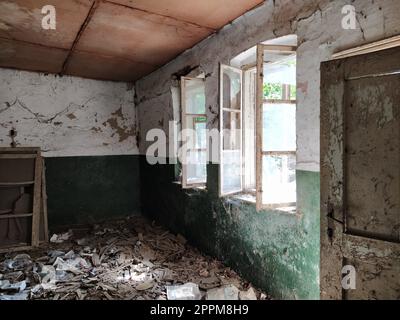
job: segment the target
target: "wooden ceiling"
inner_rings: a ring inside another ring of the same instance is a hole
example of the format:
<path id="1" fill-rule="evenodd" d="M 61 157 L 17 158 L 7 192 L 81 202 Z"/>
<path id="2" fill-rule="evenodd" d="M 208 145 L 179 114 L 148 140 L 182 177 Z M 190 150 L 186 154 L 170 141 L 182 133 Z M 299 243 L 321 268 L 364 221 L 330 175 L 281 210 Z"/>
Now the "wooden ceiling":
<path id="1" fill-rule="evenodd" d="M 190 48 L 228 23 L 263 2 L 263 0 L 0 0 L 0 67 L 12 68 L 50 73 L 73 75 L 88 78 L 121 81 L 134 81 L 148 74 L 174 58 L 185 50 Z M 49 4 L 56 8 L 56 30 L 43 30 L 42 25 L 42 7 Z"/>

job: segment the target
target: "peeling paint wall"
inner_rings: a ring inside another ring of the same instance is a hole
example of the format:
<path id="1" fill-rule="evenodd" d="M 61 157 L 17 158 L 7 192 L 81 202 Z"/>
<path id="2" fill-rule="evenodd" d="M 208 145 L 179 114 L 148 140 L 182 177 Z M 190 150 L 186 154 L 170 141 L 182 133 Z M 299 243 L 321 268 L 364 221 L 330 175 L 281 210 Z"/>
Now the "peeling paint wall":
<path id="1" fill-rule="evenodd" d="M 206 75 L 206 100 L 209 129 L 218 128 L 219 106 L 219 63 L 228 64 L 233 57 L 261 42 L 290 34 L 298 35 L 298 69 L 297 140 L 298 214 L 290 216 L 275 212 L 257 213 L 254 206 L 236 204 L 232 206 L 227 199 L 218 199 L 218 166 L 208 165 L 207 191 L 203 194 L 192 194 L 177 187 L 171 190 L 172 176 L 169 169 L 161 166 L 149 168 L 143 155 L 141 164 L 142 198 L 143 212 L 182 233 L 204 250 L 219 257 L 255 283 L 277 297 L 319 299 L 319 222 L 320 216 L 319 197 L 320 145 L 320 63 L 328 59 L 336 52 L 396 35 L 400 33 L 400 0 L 267 0 L 263 5 L 237 19 L 213 36 L 200 43 L 160 69 L 136 83 L 137 104 L 140 127 L 140 153 L 144 155 L 149 144 L 144 140 L 147 132 L 154 128 L 168 129 L 168 121 L 173 120 L 171 89 L 175 75 L 197 67 Z M 357 30 L 343 30 L 342 25 L 342 7 L 349 4 L 356 8 Z M 145 202 L 151 192 L 154 196 Z"/>
<path id="2" fill-rule="evenodd" d="M 0 69 L 0 146 L 10 146 L 11 141 L 10 130 L 14 129 L 17 133 L 15 140 L 18 146 L 40 146 L 45 157 L 119 155 L 133 155 L 138 153 L 137 140 L 136 110 L 134 103 L 134 89 L 133 84 L 91 80 L 66 76 L 62 77 L 7 69 Z"/>
<path id="3" fill-rule="evenodd" d="M 134 214 L 140 212 L 139 160 L 138 155 L 136 113 L 134 102 L 134 89 L 133 84 L 90 80 L 75 77 L 47 75 L 40 73 L 25 72 L 6 69 L 0 69 L 0 147 L 9 147 L 13 139 L 8 135 L 13 128 L 16 132 L 15 143 L 19 146 L 40 146 L 45 159 L 49 222 L 51 228 L 58 225 L 82 224 Z"/>
<path id="4" fill-rule="evenodd" d="M 400 2 L 395 0 L 337 0 L 333 1 L 323 0 L 267 0 L 265 4 L 239 18 L 225 27 L 217 34 L 200 43 L 160 69 L 136 83 L 138 108 L 142 135 L 143 139 L 148 130 L 159 127 L 160 119 L 172 120 L 172 108 L 170 98 L 172 75 L 186 68 L 199 66 L 206 73 L 206 91 L 209 121 L 209 127 L 218 127 L 218 77 L 219 63 L 229 64 L 230 60 L 240 53 L 263 41 L 290 34 L 298 34 L 298 84 L 299 88 L 297 113 L 298 157 L 298 170 L 319 171 L 319 145 L 315 139 L 319 137 L 320 65 L 321 61 L 328 60 L 334 52 L 393 36 L 400 33 Z M 355 6 L 357 13 L 357 30 L 342 30 L 342 7 L 348 4 Z M 148 145 L 143 141 L 140 147 L 142 155 Z M 168 129 L 168 121 L 163 121 L 164 129 Z"/>

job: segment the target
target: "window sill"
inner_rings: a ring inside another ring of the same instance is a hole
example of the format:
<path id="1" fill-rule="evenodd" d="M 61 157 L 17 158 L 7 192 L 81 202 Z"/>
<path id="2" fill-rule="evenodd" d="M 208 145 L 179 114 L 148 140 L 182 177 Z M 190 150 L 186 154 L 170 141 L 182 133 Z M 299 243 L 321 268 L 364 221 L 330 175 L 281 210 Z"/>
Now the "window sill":
<path id="1" fill-rule="evenodd" d="M 242 193 L 234 195 L 233 195 L 228 198 L 230 198 L 244 202 L 251 204 L 256 204 L 256 197 L 254 194 L 248 193 Z"/>
<path id="2" fill-rule="evenodd" d="M 195 186 L 185 189 L 182 187 L 182 183 L 179 181 L 174 181 L 171 183 L 181 187 L 182 190 L 187 191 L 206 191 L 206 187 L 204 186 Z"/>
<path id="3" fill-rule="evenodd" d="M 254 194 L 248 193 L 242 193 L 240 194 L 233 195 L 227 198 L 228 199 L 239 201 L 243 203 L 245 203 L 256 206 L 256 197 Z M 292 206 L 288 207 L 273 207 L 264 209 L 263 211 L 270 211 L 287 214 L 294 215 L 298 214 L 297 213 L 297 207 L 295 206 Z"/>

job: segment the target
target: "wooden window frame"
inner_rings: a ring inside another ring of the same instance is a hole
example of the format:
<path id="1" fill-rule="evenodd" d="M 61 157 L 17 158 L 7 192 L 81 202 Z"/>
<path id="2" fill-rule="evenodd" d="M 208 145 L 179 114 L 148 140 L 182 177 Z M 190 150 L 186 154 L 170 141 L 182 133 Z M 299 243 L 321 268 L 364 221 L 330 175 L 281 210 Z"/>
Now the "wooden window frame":
<path id="1" fill-rule="evenodd" d="M 256 92 L 257 78 L 257 74 L 256 63 L 251 65 L 247 65 L 242 67 L 243 77 L 243 81 L 242 85 L 243 91 L 243 102 L 242 109 L 244 112 L 247 110 L 247 106 L 253 102 L 254 102 L 254 112 L 253 116 L 254 124 L 254 138 L 256 134 Z M 256 180 L 255 182 L 256 174 L 256 144 L 254 139 L 254 188 L 248 188 L 245 184 L 245 182 L 243 182 L 243 193 L 251 195 L 255 198 L 256 194 Z M 242 146 L 243 150 L 242 155 L 245 156 L 248 141 L 246 141 L 245 133 L 247 129 L 244 120 L 243 123 L 243 133 Z M 246 166 L 243 161 L 243 181 L 246 181 Z M 252 94 L 251 89 L 252 82 L 251 77 L 254 76 L 254 91 Z M 242 117 L 246 118 L 246 113 L 242 113 Z M 246 81 L 246 73 L 249 73 L 248 79 Z"/>
<path id="2" fill-rule="evenodd" d="M 182 131 L 187 129 L 187 117 L 190 116 L 205 117 L 207 122 L 207 114 L 196 114 L 186 113 L 186 91 L 185 82 L 194 80 L 203 81 L 204 83 L 205 79 L 203 78 L 185 77 L 181 77 L 180 86 L 181 84 L 181 121 L 182 125 L 181 127 Z M 182 151 L 182 179 L 181 183 L 183 189 L 189 189 L 194 188 L 205 187 L 207 182 L 207 181 L 202 182 L 190 183 L 190 185 L 187 181 L 187 166 L 186 161 L 187 157 L 187 153 L 191 151 L 205 151 L 201 149 L 197 149 L 183 148 Z M 185 142 L 182 146 L 186 146 Z M 207 180 L 207 176 L 206 179 Z"/>
<path id="3" fill-rule="evenodd" d="M 220 99 L 220 109 L 219 128 L 220 132 L 219 151 L 220 160 L 219 169 L 219 196 L 224 197 L 236 194 L 243 192 L 243 117 L 242 113 L 243 109 L 243 72 L 241 69 L 230 66 L 224 64 L 220 64 L 220 79 L 219 83 L 220 91 L 219 89 Z M 240 188 L 231 192 L 223 193 L 223 177 L 224 173 L 223 162 L 223 158 L 224 152 L 231 152 L 233 151 L 240 151 L 240 168 L 241 172 L 240 177 Z M 240 74 L 240 84 L 241 88 L 240 99 L 240 108 L 238 111 L 237 109 L 225 108 L 223 102 L 223 78 L 224 70 L 231 70 Z M 240 135 L 239 139 L 240 143 L 240 150 L 224 150 L 223 141 L 224 143 L 223 127 L 224 111 L 230 112 L 239 113 L 240 117 Z"/>
<path id="4" fill-rule="evenodd" d="M 263 83 L 264 85 L 264 52 L 296 53 L 297 47 L 293 46 L 271 45 L 257 44 L 257 59 L 256 66 L 257 70 L 256 99 L 256 208 L 258 212 L 267 209 L 275 209 L 280 207 L 284 207 L 296 205 L 296 203 L 283 203 L 267 205 L 262 203 L 263 191 L 262 180 L 263 168 L 263 164 L 262 160 L 264 155 L 296 155 L 298 151 L 263 151 L 263 106 L 265 102 L 272 103 L 289 103 L 296 104 L 297 100 L 290 100 L 290 92 L 286 92 L 285 98 L 284 96 L 282 100 L 266 100 L 264 97 Z"/>

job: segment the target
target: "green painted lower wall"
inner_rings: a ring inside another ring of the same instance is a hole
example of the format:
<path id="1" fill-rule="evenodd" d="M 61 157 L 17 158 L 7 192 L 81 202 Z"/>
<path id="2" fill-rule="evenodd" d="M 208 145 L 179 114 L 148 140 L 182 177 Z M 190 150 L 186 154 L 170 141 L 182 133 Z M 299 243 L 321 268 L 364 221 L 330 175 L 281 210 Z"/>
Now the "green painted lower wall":
<path id="1" fill-rule="evenodd" d="M 144 156 L 97 156 L 95 157 L 66 157 L 45 159 L 48 200 L 49 228 L 66 225 L 93 223 L 102 220 L 118 218 L 140 212 L 169 228 L 174 232 L 183 234 L 191 243 L 210 255 L 218 257 L 255 285 L 265 290 L 276 298 L 285 299 L 319 299 L 319 173 L 301 171 L 297 171 L 298 197 L 298 215 L 270 211 L 256 212 L 254 204 L 245 203 L 235 199 L 221 199 L 217 196 L 218 171 L 216 166 L 208 166 L 208 191 L 192 190 L 183 190 L 179 184 L 174 183 L 174 165 L 149 165 Z"/>
<path id="2" fill-rule="evenodd" d="M 210 255 L 217 256 L 256 286 L 265 290 L 275 298 L 282 299 L 319 299 L 319 229 L 319 173 L 301 171 L 297 171 L 298 199 L 298 215 L 272 211 L 256 212 L 254 204 L 244 203 L 235 199 L 221 199 L 216 196 L 218 177 L 215 166 L 208 166 L 208 191 L 190 190 L 182 190 L 180 185 L 173 183 L 174 165 L 162 165 L 150 166 L 143 156 L 140 161 L 141 179 L 141 195 L 142 213 L 168 227 L 174 232 L 183 234 L 191 243 Z"/>
<path id="3" fill-rule="evenodd" d="M 50 230 L 54 226 L 94 223 L 102 220 L 116 218 L 134 214 L 140 212 L 140 188 L 139 165 L 139 156 L 105 156 L 71 157 L 45 158 L 47 191 L 48 199 L 48 213 Z"/>

